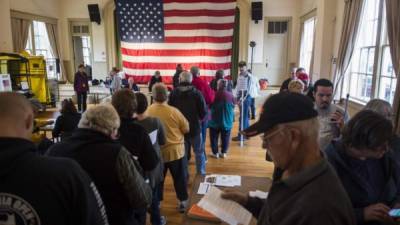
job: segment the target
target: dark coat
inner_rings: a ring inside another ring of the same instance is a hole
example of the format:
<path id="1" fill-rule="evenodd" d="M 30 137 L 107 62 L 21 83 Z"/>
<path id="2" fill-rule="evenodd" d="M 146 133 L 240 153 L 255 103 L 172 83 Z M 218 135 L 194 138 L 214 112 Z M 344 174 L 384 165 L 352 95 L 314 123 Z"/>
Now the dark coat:
<path id="1" fill-rule="evenodd" d="M 77 113 L 63 113 L 63 114 L 58 117 L 57 117 L 54 128 L 52 132 L 53 137 L 61 137 L 61 139 L 63 139 L 71 136 L 73 131 L 76 129 L 79 122 L 81 118 L 81 114 Z"/>
<path id="2" fill-rule="evenodd" d="M 156 76 L 152 76 L 149 84 L 149 92 L 152 92 L 152 88 L 154 84 L 158 83 L 162 83 L 162 77 L 160 76 L 157 78 Z"/>
<path id="3" fill-rule="evenodd" d="M 179 110 L 185 117 L 188 121 L 190 130 L 189 133 L 185 134 L 186 137 L 192 137 L 200 133 L 200 122 L 205 116 L 207 112 L 207 107 L 203 96 L 193 85 L 186 83 L 182 83 L 170 93 L 168 104 L 175 107 L 179 109 Z"/>
<path id="4" fill-rule="evenodd" d="M 141 166 L 144 171 L 150 171 L 154 169 L 158 164 L 160 159 L 157 155 L 156 151 L 154 149 L 149 136 L 144 128 L 140 125 L 135 122 L 136 120 L 131 118 L 127 119 L 128 118 L 121 118 L 121 124 L 119 130 L 120 135 L 119 140 L 124 147 L 133 155 L 137 157 L 139 162 Z"/>
<path id="5" fill-rule="evenodd" d="M 375 222 L 365 223 L 363 220 L 363 209 L 368 206 L 373 204 L 380 203 L 386 204 L 387 206 L 392 207 L 397 203 L 400 203 L 400 177 L 399 168 L 390 154 L 385 154 L 383 158 L 379 159 L 368 159 L 363 161 L 352 158 L 348 156 L 341 141 L 333 141 L 325 150 L 328 159 L 332 166 L 333 166 L 349 196 L 353 206 L 357 221 L 359 225 L 363 224 L 376 225 L 381 223 Z M 361 161 L 358 163 L 371 163 L 374 160 L 379 160 L 382 167 L 382 173 L 381 175 L 384 179 L 383 186 L 377 187 L 378 184 L 372 183 L 374 184 L 368 183 L 358 174 L 356 169 L 352 166 L 354 161 Z M 372 195 L 368 189 L 367 186 L 373 186 L 382 190 L 378 199 L 373 199 Z"/>
<path id="6" fill-rule="evenodd" d="M 137 224 L 133 212 L 134 209 L 128 198 L 123 184 L 119 178 L 122 175 L 119 173 L 118 158 L 122 148 L 121 144 L 113 140 L 109 137 L 99 132 L 87 129 L 77 129 L 72 136 L 64 141 L 52 146 L 49 150 L 48 155 L 58 157 L 64 157 L 71 158 L 77 161 L 84 170 L 88 173 L 95 183 L 104 202 L 108 216 L 111 225 L 124 225 Z"/>
<path id="7" fill-rule="evenodd" d="M 88 77 L 85 72 L 81 73 L 78 71 L 79 72 L 75 73 L 74 82 L 74 91 L 75 91 L 79 93 L 88 92 L 89 90 Z"/>
<path id="8" fill-rule="evenodd" d="M 14 138 L 0 138 L 0 200 L 0 214 L 3 222 L 4 212 L 14 216 L 17 224 L 23 224 L 17 221 L 27 220 L 25 224 L 60 225 L 108 225 L 106 213 L 102 213 L 104 206 L 101 199 L 97 194 L 97 190 L 90 178 L 75 161 L 69 159 L 53 158 L 41 156 L 35 153 L 36 149 L 33 143 L 24 139 Z M 21 207 L 13 209 L 6 204 L 8 200 L 16 207 L 19 201 Z"/>

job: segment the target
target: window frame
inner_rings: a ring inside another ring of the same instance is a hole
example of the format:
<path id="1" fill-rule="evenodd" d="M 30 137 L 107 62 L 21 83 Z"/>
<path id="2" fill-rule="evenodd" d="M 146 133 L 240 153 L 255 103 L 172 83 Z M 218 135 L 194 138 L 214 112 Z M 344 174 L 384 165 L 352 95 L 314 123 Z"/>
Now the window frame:
<path id="1" fill-rule="evenodd" d="M 368 100 L 361 99 L 360 96 L 355 96 L 350 94 L 350 87 L 353 87 L 355 84 L 351 82 L 353 74 L 358 73 L 352 71 L 352 62 L 345 74 L 346 78 L 341 81 L 342 82 L 341 87 L 346 86 L 346 88 L 342 88 L 340 93 L 341 99 L 349 93 L 350 95 L 350 100 L 359 104 L 364 105 L 370 100 L 376 98 L 380 98 L 380 91 L 382 79 L 383 78 L 398 79 L 395 77 L 390 77 L 382 74 L 383 61 L 384 53 L 385 48 L 390 47 L 384 40 L 385 34 L 384 32 L 387 32 L 387 28 L 385 28 L 385 13 L 386 15 L 384 4 L 385 4 L 384 0 L 379 0 L 378 8 L 377 31 L 376 29 L 375 46 L 363 46 L 359 49 L 367 48 L 371 48 L 375 49 L 374 55 L 373 66 L 372 80 L 371 89 L 371 93 Z M 353 57 L 355 53 L 357 52 L 353 52 Z M 392 105 L 394 103 L 389 101 Z M 343 83 L 347 82 L 347 84 Z M 358 82 L 357 87 L 358 89 Z M 363 20 L 363 18 L 360 19 Z"/>
<path id="2" fill-rule="evenodd" d="M 312 53 L 310 61 L 310 67 L 308 71 L 307 68 L 305 68 L 307 73 L 309 73 L 310 78 L 313 72 L 314 60 L 315 43 L 316 35 L 316 29 L 318 21 L 317 16 L 317 10 L 316 8 L 300 17 L 300 33 L 298 54 L 298 58 L 297 63 L 298 67 L 300 67 L 301 55 L 302 44 L 304 31 L 305 22 L 309 20 L 310 19 L 314 18 L 314 27 L 313 34 Z"/>

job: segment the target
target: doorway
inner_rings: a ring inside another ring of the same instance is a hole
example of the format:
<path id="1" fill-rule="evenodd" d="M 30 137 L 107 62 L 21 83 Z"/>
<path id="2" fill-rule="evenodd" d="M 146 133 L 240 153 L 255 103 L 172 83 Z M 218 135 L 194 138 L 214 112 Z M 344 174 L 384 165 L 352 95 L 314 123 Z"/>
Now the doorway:
<path id="1" fill-rule="evenodd" d="M 92 77 L 92 46 L 89 22 L 71 22 L 72 43 L 73 59 L 73 67 L 75 72 L 80 64 L 85 64 L 85 70 L 90 80 Z"/>
<path id="2" fill-rule="evenodd" d="M 267 18 L 265 24 L 264 47 L 263 51 L 264 53 L 264 65 L 266 65 L 266 74 L 270 84 L 273 85 L 279 85 L 287 78 L 288 70 L 288 63 L 289 29 L 289 19 L 279 19 Z"/>

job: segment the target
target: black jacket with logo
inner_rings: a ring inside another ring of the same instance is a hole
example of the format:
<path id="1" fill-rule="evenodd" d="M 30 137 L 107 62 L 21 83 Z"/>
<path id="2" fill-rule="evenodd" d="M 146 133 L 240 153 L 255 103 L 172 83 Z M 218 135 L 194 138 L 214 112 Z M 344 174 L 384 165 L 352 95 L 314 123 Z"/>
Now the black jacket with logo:
<path id="1" fill-rule="evenodd" d="M 2 138 L 0 140 L 0 224 L 65 225 L 103 225 L 108 224 L 103 204 L 95 186 L 88 176 L 80 167 L 76 162 L 68 159 L 58 159 L 41 156 L 35 153 L 36 149 L 33 143 L 27 140 L 16 138 Z"/>

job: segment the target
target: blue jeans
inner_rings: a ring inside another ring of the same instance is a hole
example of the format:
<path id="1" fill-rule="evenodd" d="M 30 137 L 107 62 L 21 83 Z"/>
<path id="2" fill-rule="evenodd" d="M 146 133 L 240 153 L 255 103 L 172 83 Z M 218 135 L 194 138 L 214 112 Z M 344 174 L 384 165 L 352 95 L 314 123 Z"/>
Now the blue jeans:
<path id="1" fill-rule="evenodd" d="M 193 137 L 185 138 L 185 152 L 187 156 L 188 151 L 189 153 L 192 146 L 193 148 L 193 150 L 195 154 L 196 168 L 197 173 L 203 175 L 205 175 L 205 155 L 204 150 L 202 147 L 202 137 L 200 133 L 198 133 Z M 188 169 L 186 169 L 186 170 L 188 174 Z"/>
<path id="2" fill-rule="evenodd" d="M 218 144 L 219 134 L 221 137 L 221 153 L 227 153 L 227 151 L 229 144 L 231 130 L 215 129 L 211 127 L 210 128 L 210 138 L 211 146 L 213 154 L 215 154 L 219 153 L 218 148 Z"/>
<path id="3" fill-rule="evenodd" d="M 150 220 L 152 225 L 160 225 L 161 223 L 160 203 L 161 192 L 162 190 L 161 184 L 157 184 L 154 188 L 153 190 L 152 201 L 150 208 Z"/>
<path id="4" fill-rule="evenodd" d="M 251 97 L 248 95 L 239 105 L 240 112 L 239 123 L 239 131 L 241 131 L 249 127 L 249 109 L 251 102 Z M 242 125 L 242 115 L 243 117 L 243 128 Z M 241 134 L 238 134 L 238 137 L 241 137 Z M 243 105 L 243 113 L 242 110 L 242 103 Z"/>
<path id="5" fill-rule="evenodd" d="M 206 161 L 207 157 L 205 153 L 205 149 L 206 137 L 208 125 L 208 113 L 210 112 L 207 112 L 207 113 L 204 120 L 201 123 L 201 139 L 202 137 L 201 147 L 203 150 L 205 158 Z"/>

